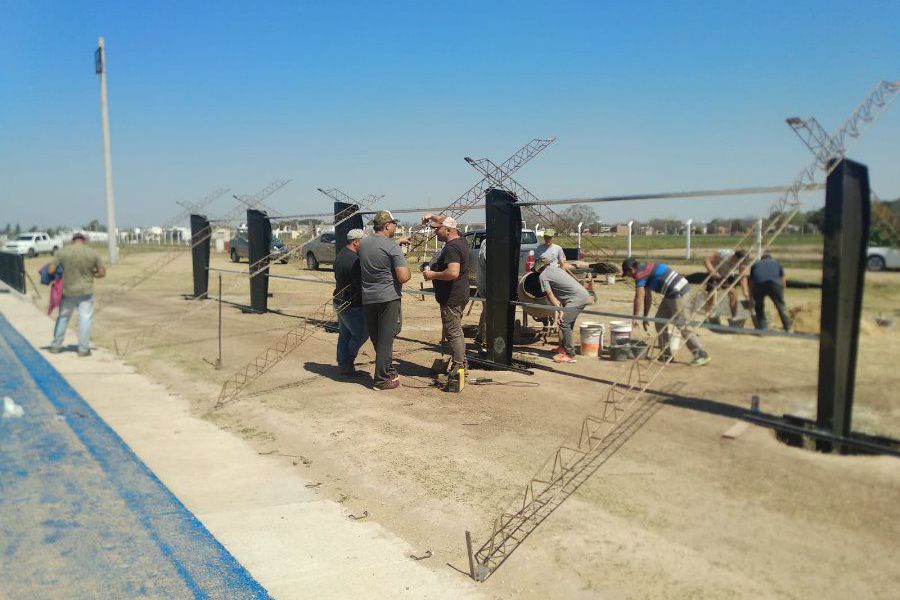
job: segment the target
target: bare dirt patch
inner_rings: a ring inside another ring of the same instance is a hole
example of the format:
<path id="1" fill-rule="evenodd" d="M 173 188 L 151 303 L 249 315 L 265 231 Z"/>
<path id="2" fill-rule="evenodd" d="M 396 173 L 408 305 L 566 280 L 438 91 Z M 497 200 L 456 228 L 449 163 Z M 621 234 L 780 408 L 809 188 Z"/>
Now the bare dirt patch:
<path id="1" fill-rule="evenodd" d="M 900 463 L 891 458 L 818 455 L 782 445 L 767 431 L 753 427 L 736 441 L 721 438 L 757 393 L 766 413 L 814 414 L 818 348 L 814 342 L 702 333 L 714 362 L 705 368 L 671 365 L 654 386 L 663 405 L 643 428 L 523 544 L 483 587 L 497 598 L 723 598 L 892 597 L 900 581 L 894 558 L 900 550 Z M 247 315 L 228 305 L 224 311 L 224 369 L 216 372 L 205 361 L 216 356 L 214 302 L 177 322 L 189 303 L 179 297 L 190 290 L 189 260 L 186 256 L 99 313 L 95 340 L 106 346 L 142 325 L 166 320 L 178 323 L 146 340 L 127 360 L 193 403 L 196 411 L 266 453 L 276 454 L 293 465 L 298 475 L 353 512 L 365 511 L 418 548 L 435 551 L 427 563 L 435 569 L 467 568 L 463 532 L 469 528 L 479 543 L 489 533 L 490 522 L 561 442 L 576 438 L 582 417 L 598 409 L 608 385 L 624 374 L 625 365 L 586 357 L 574 365 L 560 368 L 547 359 L 551 346 L 523 347 L 541 367 L 532 377 L 511 373 L 474 373 L 494 380 L 491 386 L 470 386 L 461 394 L 447 394 L 430 386 L 428 372 L 441 331 L 433 299 L 404 298 L 404 330 L 395 348 L 404 387 L 389 393 L 374 393 L 365 382 L 338 381 L 334 364 L 335 334 L 319 332 L 230 406 L 210 412 L 222 381 L 298 320 L 277 314 Z M 898 328 L 868 327 L 861 338 L 855 425 L 860 430 L 900 437 Z M 292 314 L 307 314 L 329 299 L 330 285 L 272 280 L 270 306 Z M 880 273 L 868 279 L 864 319 L 894 310 L 900 295 L 900 274 Z M 625 313 L 630 309 L 631 287 L 619 284 L 598 287 L 598 309 Z M 154 258 L 134 254 L 122 261 L 98 287 L 99 295 Z M 816 305 L 818 290 L 788 290 L 789 306 Z M 246 280 L 226 281 L 226 301 L 247 302 Z M 278 264 L 274 272 L 331 279 L 329 272 L 313 273 Z M 788 276 L 816 279 L 816 271 L 789 272 Z M 371 344 L 365 344 L 360 363 L 373 359 Z M 214 255 L 214 266 L 230 267 L 223 257 Z M 477 323 L 479 305 L 465 320 Z M 681 383 L 677 397 L 664 392 Z"/>

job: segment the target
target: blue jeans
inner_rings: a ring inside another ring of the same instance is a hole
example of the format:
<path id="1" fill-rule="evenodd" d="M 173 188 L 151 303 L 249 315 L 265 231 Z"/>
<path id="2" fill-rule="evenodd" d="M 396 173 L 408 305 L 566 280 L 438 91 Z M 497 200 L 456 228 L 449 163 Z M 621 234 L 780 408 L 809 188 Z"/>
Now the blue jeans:
<path id="1" fill-rule="evenodd" d="M 90 352 L 90 343 L 94 300 L 92 295 L 68 296 L 64 295 L 59 306 L 59 312 L 54 331 L 52 346 L 56 348 L 62 348 L 66 331 L 73 312 L 77 306 L 79 318 L 79 341 L 78 348 L 80 352 Z"/>
<path id="2" fill-rule="evenodd" d="M 353 368 L 354 362 L 361 347 L 369 338 L 365 316 L 362 307 L 348 307 L 338 313 L 339 334 L 337 344 L 337 360 L 339 367 L 343 370 L 349 370 Z"/>

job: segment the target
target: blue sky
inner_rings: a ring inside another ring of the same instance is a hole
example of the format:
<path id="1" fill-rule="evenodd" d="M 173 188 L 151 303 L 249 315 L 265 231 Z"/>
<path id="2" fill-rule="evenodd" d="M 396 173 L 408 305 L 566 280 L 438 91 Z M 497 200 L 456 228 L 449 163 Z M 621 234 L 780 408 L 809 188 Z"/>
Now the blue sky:
<path id="1" fill-rule="evenodd" d="M 329 207 L 316 188 L 338 186 L 353 195 L 384 194 L 386 207 L 437 205 L 451 201 L 478 179 L 462 157 L 490 157 L 498 163 L 531 138 L 557 136 L 557 142 L 518 173 L 517 180 L 542 198 L 557 198 L 790 183 L 809 159 L 808 152 L 784 123 L 784 117 L 815 115 L 829 131 L 837 127 L 879 79 L 900 79 L 900 2 L 712 2 L 615 4 L 599 2 L 222 2 L 0 2 L 0 224 L 78 224 L 105 217 L 98 81 L 92 69 L 97 35 L 106 36 L 115 191 L 119 226 L 166 221 L 178 211 L 175 200 L 195 201 L 221 185 L 249 194 L 277 177 L 293 180 L 269 202 L 281 212 L 305 213 Z M 775 197 L 610 204 L 597 207 L 603 221 L 670 216 L 695 219 L 762 214 Z M 883 197 L 900 197 L 900 101 L 854 146 L 850 156 L 869 165 L 873 188 Z M 231 204 L 223 199 L 210 208 L 224 213 Z"/>

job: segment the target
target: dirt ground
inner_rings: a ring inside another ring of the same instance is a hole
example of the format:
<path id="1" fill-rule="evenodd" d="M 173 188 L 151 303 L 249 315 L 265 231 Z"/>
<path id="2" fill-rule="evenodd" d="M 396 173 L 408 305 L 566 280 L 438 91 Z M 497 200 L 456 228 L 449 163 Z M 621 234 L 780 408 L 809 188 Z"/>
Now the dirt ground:
<path id="1" fill-rule="evenodd" d="M 823 455 L 782 445 L 769 430 L 753 427 L 734 441 L 721 437 L 749 405 L 751 395 L 759 395 L 764 413 L 814 416 L 818 351 L 815 341 L 704 333 L 702 339 L 714 360 L 704 368 L 689 368 L 684 350 L 652 387 L 660 392 L 680 386 L 676 397 L 660 394 L 661 407 L 640 431 L 534 532 L 485 584 L 476 584 L 495 598 L 894 598 L 900 583 L 900 463 L 895 458 Z M 551 344 L 519 348 L 539 365 L 532 376 L 508 372 L 473 372 L 493 380 L 490 385 L 467 387 L 462 394 L 444 393 L 430 385 L 429 369 L 441 334 L 434 298 L 404 297 L 404 329 L 394 348 L 404 387 L 390 392 L 372 392 L 369 380 L 339 381 L 334 364 L 335 334 L 321 330 L 230 405 L 212 410 L 222 382 L 300 320 L 276 314 L 251 315 L 225 304 L 223 311 L 223 369 L 215 371 L 217 303 L 185 301 L 180 295 L 191 292 L 190 261 L 187 255 L 99 311 L 95 326 L 95 343 L 120 348 L 134 331 L 142 332 L 125 359 L 194 404 L 197 413 L 254 445 L 260 453 L 276 454 L 296 466 L 297 477 L 321 484 L 319 491 L 356 513 L 364 512 L 433 557 L 426 562 L 433 568 L 467 570 L 464 530 L 472 531 L 477 547 L 489 536 L 491 520 L 519 494 L 529 479 L 560 444 L 577 438 L 583 417 L 598 411 L 608 386 L 625 375 L 625 365 L 604 359 L 580 358 L 576 365 L 558 366 L 549 361 Z M 900 437 L 899 325 L 884 329 L 873 324 L 876 313 L 896 316 L 900 294 L 900 273 L 867 274 L 854 421 L 855 430 Z M 271 279 L 270 307 L 299 315 L 309 314 L 330 298 L 331 285 Z M 99 299 L 157 257 L 153 253 L 126 256 L 96 288 Z M 598 310 L 629 312 L 633 287 L 620 283 L 598 286 Z M 223 299 L 240 304 L 250 301 L 246 279 L 225 274 Z M 788 290 L 789 306 L 817 310 L 819 290 Z M 332 280 L 330 272 L 311 273 L 291 265 L 276 265 L 272 272 Z M 817 281 L 816 271 L 789 270 L 788 278 Z M 374 353 L 368 342 L 359 360 L 369 372 Z M 214 253 L 213 267 L 247 269 L 230 263 Z M 480 305 L 465 320 L 477 324 Z M 28 260 L 32 274 L 44 260 Z M 160 324 L 149 336 L 146 325 Z M 770 322 L 779 322 L 770 305 Z"/>

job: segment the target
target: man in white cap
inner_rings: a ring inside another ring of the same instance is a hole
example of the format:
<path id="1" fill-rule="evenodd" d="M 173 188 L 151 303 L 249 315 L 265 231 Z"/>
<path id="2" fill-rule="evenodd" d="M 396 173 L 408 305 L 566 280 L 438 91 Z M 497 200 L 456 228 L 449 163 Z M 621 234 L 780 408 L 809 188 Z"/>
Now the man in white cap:
<path id="1" fill-rule="evenodd" d="M 339 327 L 339 334 L 337 344 L 337 360 L 341 375 L 351 377 L 357 374 L 354 363 L 359 350 L 369 337 L 362 303 L 360 263 L 358 253 L 360 244 L 365 235 L 362 229 L 352 229 L 346 234 L 347 244 L 337 254 L 334 264 L 334 272 L 336 283 L 334 298 L 334 305 Z"/>
<path id="2" fill-rule="evenodd" d="M 443 332 L 443 336 L 449 344 L 452 363 L 450 373 L 451 378 L 458 376 L 459 369 L 467 370 L 465 339 L 462 327 L 464 309 L 469 299 L 469 284 L 468 277 L 469 249 L 464 239 L 459 236 L 456 220 L 449 216 L 437 216 L 428 213 L 422 220 L 422 224 L 431 226 L 435 231 L 438 238 L 445 246 L 423 273 L 425 280 L 433 282 L 436 298 L 440 308 Z"/>

